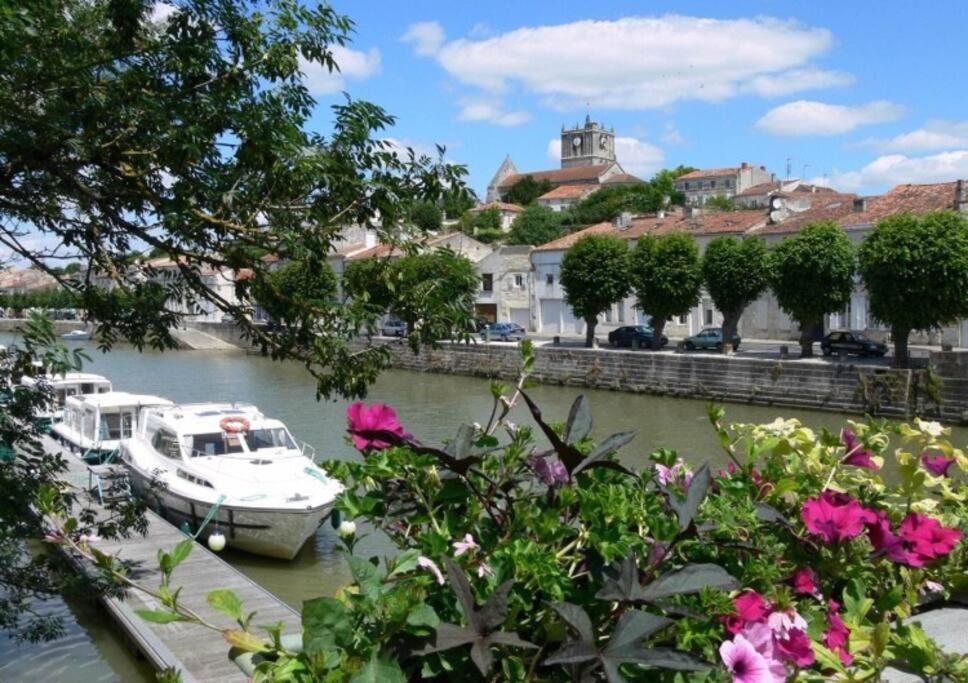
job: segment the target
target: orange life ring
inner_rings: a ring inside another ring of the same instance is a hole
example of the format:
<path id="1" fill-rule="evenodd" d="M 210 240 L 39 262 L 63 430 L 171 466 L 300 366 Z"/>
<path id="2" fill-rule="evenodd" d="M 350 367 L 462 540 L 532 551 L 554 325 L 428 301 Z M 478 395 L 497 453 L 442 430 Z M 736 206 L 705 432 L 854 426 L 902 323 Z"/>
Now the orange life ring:
<path id="1" fill-rule="evenodd" d="M 248 419 L 243 416 L 228 416 L 221 419 L 219 425 L 221 429 L 227 433 L 231 433 L 248 432 L 250 428 L 250 423 Z"/>

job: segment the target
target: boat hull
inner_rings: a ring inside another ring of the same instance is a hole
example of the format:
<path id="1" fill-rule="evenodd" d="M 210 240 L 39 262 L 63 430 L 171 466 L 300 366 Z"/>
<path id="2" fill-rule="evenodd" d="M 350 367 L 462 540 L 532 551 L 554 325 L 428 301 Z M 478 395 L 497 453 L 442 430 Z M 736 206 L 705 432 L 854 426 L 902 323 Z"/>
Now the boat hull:
<path id="1" fill-rule="evenodd" d="M 225 504 L 220 505 L 215 515 L 198 536 L 205 539 L 218 529 L 225 537 L 227 546 L 257 555 L 287 560 L 293 559 L 306 542 L 315 535 L 319 527 L 332 511 L 333 502 L 324 505 L 303 510 L 241 506 Z M 179 525 L 187 522 L 193 534 L 208 516 L 213 504 L 184 496 L 153 484 L 150 478 L 129 466 L 132 488 L 158 513 Z"/>

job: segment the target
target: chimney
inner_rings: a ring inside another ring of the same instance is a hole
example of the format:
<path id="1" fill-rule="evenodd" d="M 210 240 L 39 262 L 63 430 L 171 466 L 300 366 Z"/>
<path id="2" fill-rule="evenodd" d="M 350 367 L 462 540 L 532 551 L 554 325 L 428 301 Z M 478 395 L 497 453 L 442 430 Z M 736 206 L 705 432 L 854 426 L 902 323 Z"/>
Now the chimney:
<path id="1" fill-rule="evenodd" d="M 624 211 L 613 220 L 613 225 L 620 230 L 625 230 L 632 226 L 632 215 L 629 211 Z"/>
<path id="2" fill-rule="evenodd" d="M 741 163 L 741 169 L 748 169 L 750 165 L 749 164 L 749 163 L 744 161 L 744 162 Z"/>
<path id="3" fill-rule="evenodd" d="M 687 208 L 686 215 L 687 218 L 696 218 L 700 216 L 702 212 L 701 208 L 696 206 L 691 206 Z"/>
<path id="4" fill-rule="evenodd" d="M 968 180 L 964 179 L 960 179 L 956 181 L 955 204 L 955 210 L 962 213 L 968 213 Z"/>
<path id="5" fill-rule="evenodd" d="M 853 213 L 861 213 L 867 211 L 867 198 L 863 197 L 860 197 L 853 200 Z"/>
<path id="6" fill-rule="evenodd" d="M 658 219 L 663 219 L 666 217 L 666 213 L 664 209 L 661 209 L 657 211 L 656 216 Z"/>

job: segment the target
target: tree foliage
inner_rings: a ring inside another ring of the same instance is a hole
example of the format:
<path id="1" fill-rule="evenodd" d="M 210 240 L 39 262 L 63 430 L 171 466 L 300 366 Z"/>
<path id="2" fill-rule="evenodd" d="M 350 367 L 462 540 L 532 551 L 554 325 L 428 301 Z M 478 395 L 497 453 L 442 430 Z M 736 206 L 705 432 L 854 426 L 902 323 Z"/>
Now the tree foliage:
<path id="1" fill-rule="evenodd" d="M 742 239 L 732 236 L 722 236 L 712 240 L 707 246 L 702 257 L 702 269 L 703 281 L 716 307 L 723 315 L 723 330 L 724 352 L 736 331 L 738 322 L 745 308 L 762 294 L 768 285 L 769 271 L 769 255 L 764 242 L 756 237 Z"/>
<path id="2" fill-rule="evenodd" d="M 485 210 L 468 211 L 464 213 L 459 224 L 461 231 L 471 235 L 480 241 L 487 243 L 497 241 L 503 238 L 504 234 L 501 227 L 501 211 L 496 208 L 483 209 Z"/>
<path id="3" fill-rule="evenodd" d="M 459 192 L 465 170 L 411 151 L 401 154 L 384 136 L 395 119 L 373 103 L 350 100 L 334 106 L 326 135 L 307 129 L 317 107 L 302 77 L 306 62 L 335 70 L 334 48 L 347 44 L 353 23 L 327 6 L 287 0 L 182 0 L 163 19 L 152 15 L 152 2 L 102 0 L 55 0 L 19 4 L 0 15 L 0 57 L 4 65 L 0 96 L 0 242 L 15 254 L 58 278 L 97 322 L 99 339 L 108 347 L 123 337 L 140 346 L 174 346 L 169 330 L 193 303 L 212 305 L 232 317 L 245 333 L 276 358 L 297 358 L 317 377 L 319 392 L 359 394 L 388 361 L 388 353 L 355 354 L 348 337 L 374 323 L 367 310 L 348 304 L 308 321 L 281 334 L 268 335 L 248 318 L 245 297 L 269 275 L 268 264 L 256 255 L 272 254 L 286 261 L 323 260 L 347 224 L 374 225 L 383 241 L 392 242 L 418 202 L 437 202 L 444 192 Z M 249 268 L 253 276 L 236 287 L 237 300 L 206 286 L 205 273 L 214 269 L 230 273 Z M 163 277 L 155 267 L 129 259 L 133 251 L 152 251 L 175 261 L 178 277 Z M 85 271 L 68 279 L 48 263 L 85 262 Z M 96 287 L 94 275 L 111 279 L 114 287 Z"/>
<path id="4" fill-rule="evenodd" d="M 566 234 L 564 226 L 566 215 L 562 212 L 557 212 L 549 207 L 535 204 L 526 207 L 524 211 L 516 217 L 511 226 L 506 242 L 513 245 L 540 245 L 554 240 Z"/>
<path id="5" fill-rule="evenodd" d="M 548 192 L 552 189 L 552 185 L 550 181 L 546 179 L 539 181 L 532 176 L 528 175 L 515 182 L 504 195 L 504 201 L 526 207 L 532 204 L 542 195 Z"/>
<path id="6" fill-rule="evenodd" d="M 428 232 L 440 231 L 444 215 L 442 210 L 434 203 L 426 201 L 415 203 L 411 211 L 410 218 L 410 222 L 421 230 Z"/>
<path id="7" fill-rule="evenodd" d="M 920 217 L 906 213 L 881 220 L 859 249 L 859 268 L 869 294 L 870 312 L 875 318 L 890 325 L 895 346 L 895 364 L 907 365 L 907 342 L 910 331 L 936 328 L 968 315 L 968 219 L 963 215 L 948 211 L 938 211 Z"/>
<path id="8" fill-rule="evenodd" d="M 812 356 L 812 343 L 815 330 L 821 326 L 824 315 L 843 311 L 849 303 L 856 263 L 854 247 L 841 227 L 834 221 L 809 223 L 797 234 L 781 242 L 773 249 L 770 259 L 770 285 L 780 306 L 799 325 L 802 356 Z"/>
<path id="9" fill-rule="evenodd" d="M 477 203 L 477 196 L 471 189 L 464 186 L 456 186 L 446 190 L 443 195 L 442 208 L 446 218 L 454 220 L 461 218 L 466 212 L 474 207 Z"/>
<path id="10" fill-rule="evenodd" d="M 729 212 L 738 210 L 738 207 L 735 201 L 732 197 L 721 195 L 717 195 L 706 199 L 704 203 L 704 208 L 720 211 L 725 211 Z"/>
<path id="11" fill-rule="evenodd" d="M 336 305 L 337 281 L 336 276 L 331 266 L 325 261 L 315 263 L 307 260 L 287 264 L 278 269 L 267 274 L 258 284 L 253 293 L 255 299 L 272 318 L 290 324 L 298 323 L 300 315 L 309 315 L 318 316 L 320 311 L 330 310 Z"/>
<path id="12" fill-rule="evenodd" d="M 628 293 L 628 248 L 624 240 L 614 236 L 592 234 L 581 238 L 564 255 L 561 265 L 560 281 L 565 293 L 566 302 L 586 324 L 586 347 L 592 347 L 598 317 Z"/>
<path id="13" fill-rule="evenodd" d="M 638 240 L 630 256 L 630 280 L 639 308 L 649 315 L 654 334 L 653 343 L 655 348 L 659 348 L 663 331 L 667 320 L 674 316 L 687 314 L 697 302 L 702 281 L 702 271 L 697 243 L 691 234 L 676 232 L 660 237 L 645 235 Z"/>

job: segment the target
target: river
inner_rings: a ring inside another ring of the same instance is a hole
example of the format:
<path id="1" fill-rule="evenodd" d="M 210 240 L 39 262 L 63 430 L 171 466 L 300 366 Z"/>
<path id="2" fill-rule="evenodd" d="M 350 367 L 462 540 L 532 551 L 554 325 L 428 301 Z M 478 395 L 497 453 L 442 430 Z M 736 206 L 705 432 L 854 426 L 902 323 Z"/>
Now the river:
<path id="1" fill-rule="evenodd" d="M 319 459 L 360 457 L 345 441 L 347 400 L 316 402 L 314 381 L 300 365 L 239 353 L 207 352 L 139 352 L 122 346 L 104 355 L 87 341 L 91 362 L 84 368 L 111 377 L 116 389 L 164 396 L 178 402 L 213 401 L 243 401 L 257 404 L 265 413 L 283 420 L 297 438 L 315 446 Z M 706 417 L 705 402 L 585 389 L 594 415 L 593 437 L 601 438 L 615 431 L 637 429 L 640 435 L 622 454 L 627 464 L 642 466 L 648 453 L 659 447 L 676 449 L 687 462 L 721 464 L 725 459 Z M 438 443 L 452 436 L 462 422 L 486 421 L 492 404 L 486 380 L 470 377 L 390 371 L 380 376 L 366 400 L 394 405 L 405 428 L 426 443 Z M 304 599 L 332 594 L 349 579 L 336 551 L 334 530 L 326 523 L 293 561 L 285 562 L 225 551 L 225 559 L 283 599 L 298 607 Z M 768 422 L 779 416 L 796 417 L 815 429 L 839 430 L 847 417 L 825 412 L 729 404 L 726 418 L 739 422 Z M 565 420 L 570 404 L 581 390 L 574 388 L 539 386 L 530 391 L 548 419 Z M 78 640 L 78 656 L 98 658 L 118 672 L 116 680 L 135 680 L 131 663 L 119 652 L 95 651 Z M 83 625 L 90 640 L 103 637 L 104 622 L 89 618 Z M 357 546 L 361 552 L 383 553 L 387 550 L 375 536 Z M 0 642 L 0 656 L 31 656 L 32 648 L 18 654 L 12 646 Z M 517 406 L 511 419 L 523 423 L 529 420 L 526 410 Z M 968 444 L 968 430 L 961 428 L 955 431 L 955 443 Z M 0 342 L 10 344 L 10 336 Z"/>

